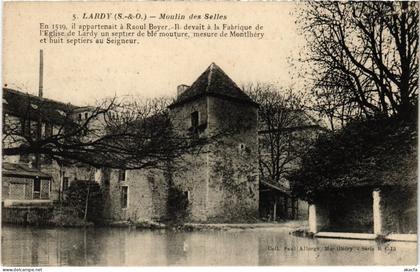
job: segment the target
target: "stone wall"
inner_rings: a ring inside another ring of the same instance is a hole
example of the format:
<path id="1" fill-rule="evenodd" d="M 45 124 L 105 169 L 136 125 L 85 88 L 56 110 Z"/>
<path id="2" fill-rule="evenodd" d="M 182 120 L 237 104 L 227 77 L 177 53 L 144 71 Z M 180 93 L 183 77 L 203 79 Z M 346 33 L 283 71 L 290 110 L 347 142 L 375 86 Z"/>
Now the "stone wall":
<path id="1" fill-rule="evenodd" d="M 215 97 L 208 97 L 208 136 L 219 135 L 209 147 L 208 165 L 209 169 L 209 183 L 207 208 L 210 221 L 247 221 L 253 218 L 258 218 L 259 186 L 258 175 L 258 149 L 257 126 L 257 108 L 250 105 Z"/>
<path id="2" fill-rule="evenodd" d="M 167 195 L 168 191 L 167 180 L 162 170 L 156 169 L 145 170 L 127 170 L 125 180 L 120 182 L 118 175 L 118 170 L 110 170 L 109 177 L 109 183 L 108 188 L 104 187 L 106 201 L 104 214 L 107 219 L 113 221 L 126 220 L 130 220 L 134 222 L 155 221 L 159 221 L 163 219 L 167 216 Z M 128 204 L 126 208 L 122 207 L 121 202 L 121 194 L 123 185 L 128 187 Z"/>
<path id="3" fill-rule="evenodd" d="M 380 194 L 381 199 L 380 203 L 382 219 L 382 231 L 384 234 L 395 233 L 417 233 L 417 189 L 415 185 L 402 188 L 390 187 L 381 189 Z"/>
<path id="4" fill-rule="evenodd" d="M 199 130 L 198 137 L 207 137 L 211 142 L 203 147 L 198 154 L 186 154 L 175 167 L 179 170 L 173 174 L 173 184 L 188 195 L 189 201 L 190 221 L 242 221 L 258 217 L 258 160 L 257 117 L 257 109 L 250 105 L 226 99 L 209 96 L 200 98 L 172 109 L 171 116 L 175 127 L 180 135 L 189 133 L 191 125 L 191 112 L 199 111 Z"/>
<path id="5" fill-rule="evenodd" d="M 184 193 L 188 203 L 187 208 L 188 217 L 187 220 L 197 222 L 202 222 L 207 220 L 208 213 L 207 212 L 208 190 L 208 173 L 207 160 L 208 156 L 207 147 L 203 147 L 201 154 L 187 154 L 175 162 L 174 169 L 172 173 L 172 179 L 173 185 L 179 192 Z"/>
<path id="6" fill-rule="evenodd" d="M 300 199 L 298 199 L 297 202 L 298 208 L 297 219 L 300 220 L 307 220 L 308 218 L 308 209 L 309 207 L 308 202 Z"/>
<path id="7" fill-rule="evenodd" d="M 53 162 L 49 164 L 42 164 L 40 168 L 41 172 L 47 173 L 52 176 L 51 190 L 50 195 L 50 200 L 59 200 L 60 194 L 62 194 L 62 183 L 63 177 L 67 177 L 69 181 L 68 187 L 74 180 L 95 180 L 95 174 L 98 170 L 96 168 L 85 165 L 80 164 L 76 164 L 67 166 L 60 167 L 56 162 Z"/>
<path id="8" fill-rule="evenodd" d="M 323 231 L 328 229 L 329 227 L 330 229 L 330 213 L 329 206 L 328 206 L 324 204 L 320 204 L 322 205 L 317 205 L 316 210 L 317 223 L 316 223 L 318 232 L 319 231 Z"/>
<path id="9" fill-rule="evenodd" d="M 34 199 L 33 196 L 33 188 L 34 178 L 8 177 L 2 177 L 2 200 L 30 200 Z M 49 199 L 50 191 L 49 193 L 51 180 L 47 180 L 41 179 L 40 184 L 40 199 Z"/>
<path id="10" fill-rule="evenodd" d="M 347 232 L 356 232 L 373 233 L 373 207 L 372 190 L 368 188 L 353 188 L 351 189 L 343 189 L 339 191 L 331 191 L 320 196 L 316 204 L 318 231 Z"/>
<path id="11" fill-rule="evenodd" d="M 179 159 L 174 161 L 171 172 L 172 178 L 172 185 L 180 191 L 184 193 L 188 199 L 188 206 L 187 208 L 188 216 L 187 220 L 201 222 L 207 220 L 208 181 L 208 146 L 203 146 L 199 152 L 193 152 L 190 154 L 185 154 Z M 208 110 L 207 105 L 208 101 L 206 97 L 202 97 L 178 107 L 171 109 L 171 120 L 175 129 L 179 135 L 186 135 L 191 133 L 191 113 L 197 111 L 199 114 L 199 126 L 203 127 L 198 132 L 198 137 L 207 137 L 208 133 Z"/>
<path id="12" fill-rule="evenodd" d="M 23 225 L 25 224 L 44 225 L 48 224 L 53 215 L 53 206 L 43 207 L 6 207 L 2 206 L 2 223 L 22 224 Z"/>

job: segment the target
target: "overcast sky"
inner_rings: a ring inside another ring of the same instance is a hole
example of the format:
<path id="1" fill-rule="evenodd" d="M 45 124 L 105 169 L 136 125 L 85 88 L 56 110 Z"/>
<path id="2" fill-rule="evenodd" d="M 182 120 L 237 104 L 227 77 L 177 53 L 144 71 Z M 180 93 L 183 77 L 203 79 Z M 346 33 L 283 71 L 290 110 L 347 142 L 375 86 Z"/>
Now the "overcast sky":
<path id="1" fill-rule="evenodd" d="M 297 34 L 294 12 L 297 4 L 284 2 L 278 3 L 165 3 L 161 2 L 135 3 L 30 3 L 8 3 L 4 9 L 3 70 L 3 84 L 31 93 L 36 94 L 38 89 L 39 49 L 44 49 L 44 96 L 50 98 L 79 105 L 93 104 L 96 99 L 117 95 L 138 95 L 150 97 L 166 95 L 171 96 L 176 94 L 176 85 L 183 84 L 189 85 L 214 61 L 239 85 L 251 82 L 265 82 L 276 83 L 286 87 L 297 83 L 289 75 L 293 72 L 288 59 L 296 56 L 303 44 L 302 38 Z M 128 12 L 163 13 L 216 13 L 228 15 L 227 23 L 242 24 L 260 24 L 264 26 L 265 37 L 261 40 L 249 39 L 192 39 L 188 40 L 156 39 L 143 40 L 140 44 L 133 46 L 106 46 L 88 45 L 82 46 L 60 45 L 39 45 L 39 23 L 71 23 L 72 13 L 79 14 L 86 12 Z"/>

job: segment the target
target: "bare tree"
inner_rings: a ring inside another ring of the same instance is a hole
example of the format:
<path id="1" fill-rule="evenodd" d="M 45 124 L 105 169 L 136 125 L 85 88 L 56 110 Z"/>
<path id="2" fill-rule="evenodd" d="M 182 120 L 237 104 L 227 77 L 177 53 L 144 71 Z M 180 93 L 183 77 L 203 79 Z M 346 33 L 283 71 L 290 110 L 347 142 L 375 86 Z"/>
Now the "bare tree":
<path id="1" fill-rule="evenodd" d="M 80 120 L 73 114 L 76 109 L 70 109 L 66 112 L 62 111 L 59 118 L 52 118 L 48 111 L 48 105 L 43 105 L 42 100 L 29 96 L 21 104 L 27 105 L 23 115 L 17 118 L 8 117 L 3 126 L 3 156 L 36 154 L 53 159 L 60 162 L 70 161 L 84 163 L 96 167 L 104 167 L 134 169 L 157 167 L 162 164 L 200 147 L 203 143 L 203 139 L 198 139 L 190 135 L 183 135 L 177 134 L 169 117 L 167 106 L 171 100 L 169 98 L 143 99 L 128 98 L 120 99 L 115 98 L 102 100 L 94 107 L 88 107 L 86 118 Z M 49 133 L 45 133 L 40 137 L 37 128 L 39 121 L 46 124 L 52 124 L 53 128 Z"/>
<path id="2" fill-rule="evenodd" d="M 308 2 L 302 10 L 299 20 L 308 45 L 309 50 L 305 59 L 313 68 L 312 73 L 305 75 L 311 77 L 314 81 L 313 91 L 316 98 L 316 108 L 323 114 L 344 123 L 346 119 L 360 116 L 389 115 L 399 115 L 407 119 L 417 108 L 418 86 L 418 2 L 412 2 L 402 1 L 400 2 Z"/>
<path id="3" fill-rule="evenodd" d="M 312 118 L 305 113 L 301 97 L 295 94 L 290 90 L 286 90 L 267 84 L 257 84 L 245 86 L 246 91 L 254 101 L 260 104 L 259 111 L 259 166 L 261 177 L 264 181 L 274 184 L 281 184 L 289 173 L 298 167 L 301 155 L 313 139 L 314 135 L 320 127 L 316 124 Z"/>

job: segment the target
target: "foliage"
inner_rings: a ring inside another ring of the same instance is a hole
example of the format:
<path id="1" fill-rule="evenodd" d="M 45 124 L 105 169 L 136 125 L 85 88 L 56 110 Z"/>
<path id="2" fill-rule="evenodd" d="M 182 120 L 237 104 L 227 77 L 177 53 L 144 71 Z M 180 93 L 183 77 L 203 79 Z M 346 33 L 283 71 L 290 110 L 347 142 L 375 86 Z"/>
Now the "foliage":
<path id="1" fill-rule="evenodd" d="M 337 125 L 342 126 L 353 119 L 361 117 L 401 115 L 406 119 L 417 106 L 418 88 L 418 2 L 403 1 L 399 2 L 338 2 L 308 2 L 302 11 L 299 20 L 303 32 L 307 41 L 307 51 L 303 60 L 312 70 L 303 77 L 312 79 L 312 91 L 314 98 L 314 109 L 324 116 L 328 117 L 332 130 Z"/>
<path id="2" fill-rule="evenodd" d="M 320 135 L 315 144 L 303 157 L 302 168 L 289 176 L 292 181 L 292 190 L 299 196 L 311 201 L 320 193 L 333 189 L 356 186 L 364 186 L 399 185 L 403 186 L 416 181 L 417 155 L 417 122 L 404 120 L 395 117 L 393 118 L 379 118 L 368 120 L 357 120 L 353 121 L 340 130 L 333 133 Z"/>
<path id="3" fill-rule="evenodd" d="M 188 217 L 189 213 L 189 202 L 185 192 L 182 191 L 178 188 L 172 185 L 169 187 L 168 202 L 168 211 L 169 217 L 173 223 L 181 223 L 185 221 Z"/>
<path id="4" fill-rule="evenodd" d="M 74 207 L 66 206 L 61 206 L 61 205 L 55 207 L 53 213 L 52 219 L 50 221 L 54 226 L 63 227 L 79 227 L 92 225 L 92 223 L 91 222 L 87 222 L 80 218 L 75 208 Z"/>
<path id="5" fill-rule="evenodd" d="M 85 221 L 96 223 L 100 223 L 102 219 L 103 205 L 102 191 L 98 183 L 91 181 L 76 180 L 71 183 L 70 187 L 66 190 L 66 198 L 64 204 L 68 208 L 73 210 L 76 217 Z"/>

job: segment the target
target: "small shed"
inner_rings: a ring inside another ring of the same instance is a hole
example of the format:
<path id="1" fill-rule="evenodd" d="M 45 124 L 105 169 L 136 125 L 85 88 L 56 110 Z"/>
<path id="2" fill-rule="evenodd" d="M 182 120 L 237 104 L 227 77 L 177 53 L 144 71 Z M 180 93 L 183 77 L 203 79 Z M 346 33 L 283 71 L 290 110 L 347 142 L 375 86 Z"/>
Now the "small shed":
<path id="1" fill-rule="evenodd" d="M 306 202 L 301 201 L 297 198 L 292 195 L 290 189 L 280 184 L 276 185 L 263 181 L 261 181 L 259 190 L 260 194 L 260 204 L 259 206 L 260 218 L 264 219 L 268 221 L 288 220 L 301 219 L 306 219 L 307 213 L 307 206 Z"/>

